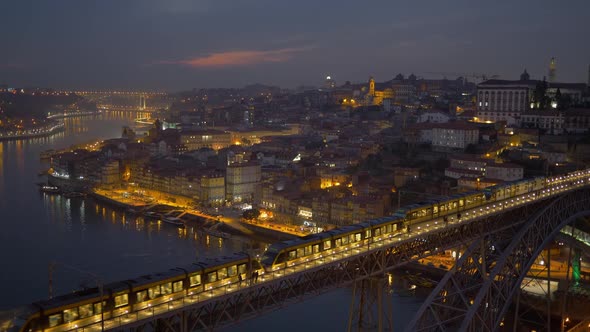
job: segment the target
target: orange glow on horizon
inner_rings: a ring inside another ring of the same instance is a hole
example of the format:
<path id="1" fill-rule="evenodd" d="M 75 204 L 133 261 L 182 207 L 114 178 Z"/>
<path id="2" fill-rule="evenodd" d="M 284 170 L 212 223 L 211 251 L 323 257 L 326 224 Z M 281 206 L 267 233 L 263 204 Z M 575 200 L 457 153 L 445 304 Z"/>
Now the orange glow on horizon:
<path id="1" fill-rule="evenodd" d="M 264 63 L 275 63 L 288 61 L 293 57 L 295 53 L 301 52 L 306 50 L 309 48 L 285 48 L 281 49 L 262 51 L 254 50 L 232 51 L 212 53 L 205 56 L 197 57 L 185 60 L 175 61 L 162 61 L 157 64 L 177 64 L 184 65 L 195 68 L 209 68 L 250 65 Z"/>

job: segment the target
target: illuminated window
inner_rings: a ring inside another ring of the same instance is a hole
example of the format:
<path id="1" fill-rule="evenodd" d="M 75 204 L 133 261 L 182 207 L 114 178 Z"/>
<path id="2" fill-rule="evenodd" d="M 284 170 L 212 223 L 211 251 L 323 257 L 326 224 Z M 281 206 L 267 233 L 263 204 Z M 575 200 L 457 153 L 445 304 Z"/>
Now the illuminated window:
<path id="1" fill-rule="evenodd" d="M 148 294 L 150 299 L 153 299 L 160 296 L 160 288 L 159 286 L 155 286 L 148 289 Z"/>
<path id="2" fill-rule="evenodd" d="M 53 327 L 61 324 L 62 322 L 62 316 L 60 312 L 59 314 L 57 314 L 49 316 L 49 327 Z"/>
<path id="3" fill-rule="evenodd" d="M 144 290 L 136 293 L 136 298 L 138 303 L 141 302 L 146 301 L 148 299 L 147 296 L 147 291 Z"/>
<path id="4" fill-rule="evenodd" d="M 317 245 L 313 245 L 312 250 L 314 254 L 319 252 L 319 244 L 315 244 Z"/>
<path id="5" fill-rule="evenodd" d="M 297 257 L 303 257 L 305 254 L 304 248 L 298 248 L 297 251 Z"/>
<path id="6" fill-rule="evenodd" d="M 323 249 L 326 250 L 331 248 L 331 240 L 328 240 L 324 241 Z"/>
<path id="7" fill-rule="evenodd" d="M 85 305 L 79 306 L 78 310 L 80 318 L 84 318 L 89 317 L 93 315 L 93 308 L 92 304 L 89 304 Z"/>
<path id="8" fill-rule="evenodd" d="M 183 290 L 183 281 L 178 281 L 173 283 L 173 290 L 175 293 Z"/>
<path id="9" fill-rule="evenodd" d="M 312 252 L 311 246 L 307 246 L 304 248 L 304 252 L 305 256 L 310 255 Z"/>
<path id="10" fill-rule="evenodd" d="M 230 277 L 238 275 L 237 274 L 237 266 L 235 265 L 233 265 L 227 268 L 228 270 L 228 274 Z"/>
<path id="11" fill-rule="evenodd" d="M 241 274 L 246 273 L 246 264 L 242 264 L 238 265 L 238 272 Z"/>
<path id="12" fill-rule="evenodd" d="M 190 286 L 197 286 L 201 284 L 201 275 L 197 274 L 195 274 L 190 276 Z"/>
<path id="13" fill-rule="evenodd" d="M 290 251 L 288 256 L 289 258 L 289 260 L 295 259 L 297 257 L 296 252 L 295 250 L 291 251 Z"/>
<path id="14" fill-rule="evenodd" d="M 121 294 L 123 295 L 116 296 L 115 299 L 115 308 L 123 306 L 128 304 L 129 303 L 128 298 L 128 294 Z"/>
<path id="15" fill-rule="evenodd" d="M 227 276 L 227 270 L 226 268 L 222 268 L 217 271 L 217 272 L 219 280 L 225 279 Z"/>
<path id="16" fill-rule="evenodd" d="M 171 294 L 172 292 L 172 285 L 170 282 L 161 285 L 161 293 L 162 295 Z"/>
<path id="17" fill-rule="evenodd" d="M 70 322 L 76 320 L 78 317 L 78 313 L 77 308 L 73 308 L 75 309 L 68 309 L 64 310 L 63 314 L 65 323 L 66 322 Z"/>
<path id="18" fill-rule="evenodd" d="M 102 313 L 102 309 L 106 304 L 107 303 L 103 301 L 101 305 L 101 303 L 94 303 L 94 313 L 96 314 L 100 314 Z"/>
<path id="19" fill-rule="evenodd" d="M 208 283 L 216 282 L 217 280 L 217 274 L 216 272 L 212 272 L 208 274 Z"/>
<path id="20" fill-rule="evenodd" d="M 349 241 L 349 238 L 346 236 L 345 236 L 341 238 L 342 244 L 343 245 L 347 245 Z"/>

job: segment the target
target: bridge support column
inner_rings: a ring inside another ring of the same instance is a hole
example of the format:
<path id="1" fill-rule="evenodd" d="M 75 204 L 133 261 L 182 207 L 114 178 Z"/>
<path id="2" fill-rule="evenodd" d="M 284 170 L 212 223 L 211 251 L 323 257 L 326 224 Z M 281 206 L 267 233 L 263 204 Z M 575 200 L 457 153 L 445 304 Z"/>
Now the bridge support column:
<path id="1" fill-rule="evenodd" d="M 393 331 L 391 287 L 391 275 L 388 274 L 383 276 L 372 277 L 356 281 L 353 286 L 347 332 L 375 330 L 380 332 L 387 331 Z"/>

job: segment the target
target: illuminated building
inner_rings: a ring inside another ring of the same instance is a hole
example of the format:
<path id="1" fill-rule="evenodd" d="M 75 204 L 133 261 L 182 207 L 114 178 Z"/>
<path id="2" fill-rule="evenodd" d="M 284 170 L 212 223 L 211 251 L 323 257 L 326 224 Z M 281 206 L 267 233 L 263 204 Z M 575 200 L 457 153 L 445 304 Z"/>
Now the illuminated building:
<path id="1" fill-rule="evenodd" d="M 234 162 L 227 166 L 226 171 L 226 198 L 228 201 L 236 203 L 241 202 L 257 202 L 260 200 L 261 190 L 261 165 L 256 161 L 248 161 L 246 162 Z"/>
<path id="2" fill-rule="evenodd" d="M 471 144 L 477 144 L 479 141 L 479 129 L 474 125 L 467 123 L 460 123 L 455 122 L 451 123 L 436 124 L 432 129 L 432 145 L 434 149 L 440 149 L 444 150 L 453 149 L 464 149 Z"/>
<path id="3" fill-rule="evenodd" d="M 180 134 L 180 140 L 182 144 L 184 144 L 189 151 L 193 150 L 197 150 L 203 148 L 210 148 L 214 150 L 217 150 L 228 147 L 232 144 L 231 139 L 231 133 L 218 130 L 207 129 L 205 130 L 183 131 Z"/>
<path id="4" fill-rule="evenodd" d="M 506 121 L 508 125 L 514 125 L 518 124 L 521 113 L 528 109 L 532 95 L 538 81 L 528 80 L 519 81 L 499 80 L 489 80 L 481 83 L 477 87 L 477 116 L 482 122 L 487 121 L 495 122 L 500 121 Z M 528 77 L 528 74 L 523 74 L 524 77 Z"/>

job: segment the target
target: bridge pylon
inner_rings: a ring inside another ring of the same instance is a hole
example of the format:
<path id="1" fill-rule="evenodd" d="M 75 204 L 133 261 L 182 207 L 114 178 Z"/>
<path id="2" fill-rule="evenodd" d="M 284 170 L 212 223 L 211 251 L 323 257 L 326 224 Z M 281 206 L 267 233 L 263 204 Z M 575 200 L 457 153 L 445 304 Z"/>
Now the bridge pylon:
<path id="1" fill-rule="evenodd" d="M 393 331 L 392 306 L 392 296 L 391 280 L 392 276 L 389 274 L 384 275 L 375 276 L 358 280 L 353 284 L 347 332 L 376 331 L 380 332 L 389 331 Z"/>

